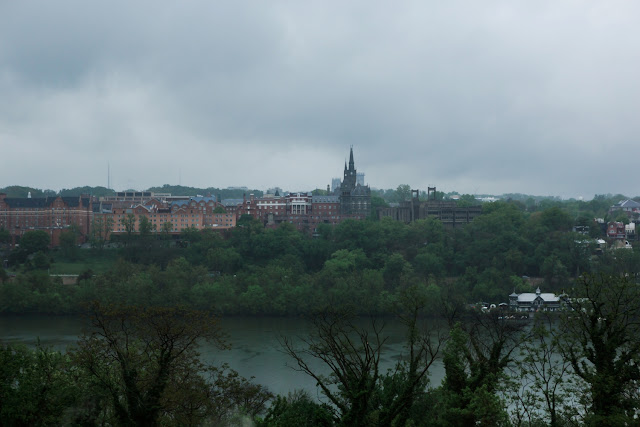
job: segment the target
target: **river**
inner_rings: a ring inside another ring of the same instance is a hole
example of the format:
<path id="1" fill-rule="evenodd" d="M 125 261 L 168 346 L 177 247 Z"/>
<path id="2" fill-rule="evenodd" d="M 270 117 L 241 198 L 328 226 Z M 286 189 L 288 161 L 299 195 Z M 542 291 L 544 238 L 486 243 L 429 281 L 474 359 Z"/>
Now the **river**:
<path id="1" fill-rule="evenodd" d="M 290 337 L 296 345 L 301 345 L 299 338 L 308 334 L 310 330 L 309 322 L 296 318 L 258 318 L 233 317 L 221 319 L 222 329 L 227 333 L 231 349 L 223 351 L 205 343 L 200 349 L 204 361 L 218 365 L 226 363 L 246 378 L 255 377 L 253 381 L 264 385 L 277 394 L 284 394 L 297 389 L 307 390 L 312 396 L 321 397 L 314 380 L 305 374 L 292 369 L 293 361 L 283 353 L 281 343 L 282 337 Z M 25 315 L 0 317 L 0 341 L 7 343 L 23 343 L 30 346 L 35 346 L 38 338 L 43 345 L 62 351 L 74 345 L 83 330 L 83 320 L 75 317 L 66 317 Z M 387 339 L 381 357 L 381 373 L 393 367 L 405 352 L 404 345 L 404 333 L 402 325 L 397 322 L 388 322 L 383 332 Z M 444 376 L 444 368 L 438 360 L 430 369 L 430 380 L 432 385 L 439 386 Z M 327 368 L 317 361 L 308 361 L 319 372 L 328 373 Z"/>

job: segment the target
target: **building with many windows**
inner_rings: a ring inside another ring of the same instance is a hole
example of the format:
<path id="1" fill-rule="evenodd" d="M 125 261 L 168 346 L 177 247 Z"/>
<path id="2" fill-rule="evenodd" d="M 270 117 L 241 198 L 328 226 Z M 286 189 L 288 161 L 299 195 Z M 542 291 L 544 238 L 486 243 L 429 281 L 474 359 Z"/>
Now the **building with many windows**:
<path id="1" fill-rule="evenodd" d="M 5 193 L 0 193 L 0 229 L 4 228 L 9 231 L 12 239 L 12 245 L 18 244 L 21 237 L 26 231 L 41 230 L 50 235 L 52 247 L 59 245 L 60 234 L 64 231 L 73 227 L 79 232 L 80 242 L 84 242 L 88 239 L 93 212 L 92 206 L 95 201 L 90 196 L 68 197 L 8 198 Z"/>
<path id="2" fill-rule="evenodd" d="M 180 233 L 186 229 L 194 229 L 198 230 L 213 229 L 221 230 L 236 227 L 236 216 L 234 212 L 228 212 L 221 203 L 217 202 L 215 197 L 191 197 L 187 200 L 179 200 L 171 202 L 163 202 L 153 199 L 140 204 L 114 203 L 99 214 L 109 217 L 113 220 L 113 227 L 112 234 L 118 234 L 127 233 L 127 221 L 131 220 L 133 232 L 139 232 L 141 217 L 146 217 L 151 227 L 152 232 Z"/>

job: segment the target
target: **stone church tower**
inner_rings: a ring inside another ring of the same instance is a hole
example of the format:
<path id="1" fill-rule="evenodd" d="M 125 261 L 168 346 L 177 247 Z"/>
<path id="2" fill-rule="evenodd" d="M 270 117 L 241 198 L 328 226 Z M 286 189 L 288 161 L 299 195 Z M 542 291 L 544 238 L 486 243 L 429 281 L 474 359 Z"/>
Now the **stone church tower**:
<path id="1" fill-rule="evenodd" d="M 351 146 L 348 168 L 345 162 L 344 177 L 338 192 L 342 214 L 368 216 L 371 208 L 371 194 L 369 186 L 361 185 L 357 182 L 357 173 L 355 166 L 353 153 L 353 149 Z"/>

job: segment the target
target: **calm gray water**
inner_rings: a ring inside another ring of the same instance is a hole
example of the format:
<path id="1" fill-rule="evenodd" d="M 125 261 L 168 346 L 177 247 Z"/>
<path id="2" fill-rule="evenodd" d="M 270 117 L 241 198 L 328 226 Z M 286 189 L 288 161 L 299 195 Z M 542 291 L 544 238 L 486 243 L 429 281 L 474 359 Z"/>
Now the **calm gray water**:
<path id="1" fill-rule="evenodd" d="M 295 318 L 251 318 L 236 317 L 223 319 L 221 323 L 231 345 L 231 350 L 222 351 L 211 345 L 203 345 L 200 350 L 205 361 L 218 365 L 226 362 L 244 377 L 255 377 L 254 381 L 264 385 L 277 394 L 285 394 L 296 389 L 304 389 L 314 396 L 320 396 L 313 379 L 306 375 L 291 368 L 293 361 L 286 355 L 282 353 L 280 342 L 283 336 L 292 338 L 296 344 L 301 342 L 295 338 L 309 334 L 309 324 L 303 320 Z M 33 346 L 40 340 L 42 344 L 62 351 L 75 344 L 83 329 L 83 322 L 80 318 L 47 316 L 10 316 L 0 318 L 0 340 L 9 343 L 22 343 Z M 388 339 L 382 353 L 381 366 L 383 372 L 394 366 L 404 352 L 404 332 L 401 324 L 389 321 L 384 330 Z M 438 362 L 431 367 L 430 377 L 432 385 L 439 385 L 445 375 L 442 364 Z M 319 362 L 309 362 L 321 372 L 327 373 L 326 368 Z"/>

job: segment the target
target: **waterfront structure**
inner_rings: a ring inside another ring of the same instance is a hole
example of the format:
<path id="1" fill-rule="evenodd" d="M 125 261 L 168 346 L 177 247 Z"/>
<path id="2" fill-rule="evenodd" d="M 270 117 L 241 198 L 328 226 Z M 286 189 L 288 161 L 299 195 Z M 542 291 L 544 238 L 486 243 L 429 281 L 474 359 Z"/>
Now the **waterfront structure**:
<path id="1" fill-rule="evenodd" d="M 527 312 L 546 311 L 556 311 L 561 309 L 565 305 L 566 299 L 566 295 L 557 295 L 553 293 L 542 293 L 539 286 L 534 293 L 524 293 L 518 294 L 514 292 L 509 297 L 509 308 L 513 311 Z"/>

